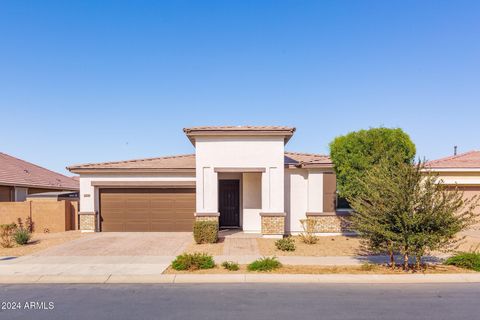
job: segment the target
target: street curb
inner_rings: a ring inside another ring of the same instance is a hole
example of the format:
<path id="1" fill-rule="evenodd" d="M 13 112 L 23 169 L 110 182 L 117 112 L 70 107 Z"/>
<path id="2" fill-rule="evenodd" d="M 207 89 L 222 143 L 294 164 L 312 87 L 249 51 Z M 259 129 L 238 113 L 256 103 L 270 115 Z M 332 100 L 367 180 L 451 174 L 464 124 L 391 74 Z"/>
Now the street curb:
<path id="1" fill-rule="evenodd" d="M 403 275 L 367 274 L 320 274 L 316 275 L 308 274 L 169 274 L 147 275 L 95 275 L 91 276 L 83 275 L 47 275 L 41 276 L 35 275 L 23 276 L 0 276 L 0 284 L 148 284 L 169 283 L 173 284 L 190 283 L 318 283 L 332 283 L 383 284 L 391 284 L 395 283 L 402 284 L 436 283 L 480 283 L 480 273 L 463 273 L 461 274 L 407 274 Z"/>

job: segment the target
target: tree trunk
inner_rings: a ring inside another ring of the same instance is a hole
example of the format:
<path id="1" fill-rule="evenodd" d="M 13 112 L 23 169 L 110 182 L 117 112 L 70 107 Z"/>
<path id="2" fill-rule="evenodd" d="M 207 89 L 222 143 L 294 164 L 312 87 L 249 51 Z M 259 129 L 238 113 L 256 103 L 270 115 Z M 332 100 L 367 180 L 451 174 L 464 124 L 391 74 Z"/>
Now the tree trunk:
<path id="1" fill-rule="evenodd" d="M 419 270 L 420 270 L 421 266 L 421 255 L 416 255 L 416 269 Z"/>
<path id="2" fill-rule="evenodd" d="M 389 251 L 390 261 L 390 265 L 391 269 L 394 269 L 395 267 L 395 261 L 393 249 L 390 249 Z"/>
<path id="3" fill-rule="evenodd" d="M 405 252 L 404 255 L 404 266 L 403 266 L 405 271 L 407 271 L 409 268 L 409 257 L 407 252 Z"/>

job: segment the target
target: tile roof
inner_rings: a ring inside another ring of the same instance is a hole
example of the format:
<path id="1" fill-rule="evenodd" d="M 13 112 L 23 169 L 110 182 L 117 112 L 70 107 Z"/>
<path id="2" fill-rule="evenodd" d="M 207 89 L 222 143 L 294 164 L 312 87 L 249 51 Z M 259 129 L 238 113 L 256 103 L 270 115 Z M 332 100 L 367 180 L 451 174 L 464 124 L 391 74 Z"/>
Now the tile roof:
<path id="1" fill-rule="evenodd" d="M 72 190 L 79 190 L 79 183 L 71 178 L 36 165 L 0 152 L 0 185 L 10 185 L 36 187 L 49 189 Z"/>
<path id="2" fill-rule="evenodd" d="M 125 170 L 132 169 L 136 170 L 141 169 L 149 170 L 150 169 L 159 169 L 180 170 L 184 169 L 191 170 L 195 169 L 195 154 L 189 154 L 187 155 L 182 155 L 151 158 L 123 161 L 83 164 L 70 166 L 67 169 L 74 172 L 77 170 L 100 169 L 123 169 Z M 285 165 L 293 167 L 301 166 L 306 167 L 331 167 L 332 165 L 330 158 L 324 155 L 303 153 L 285 152 Z"/>
<path id="3" fill-rule="evenodd" d="M 200 126 L 196 127 L 192 127 L 183 129 L 185 133 L 189 133 L 193 131 L 289 131 L 294 132 L 296 128 L 285 126 Z"/>
<path id="4" fill-rule="evenodd" d="M 474 151 L 476 150 L 464 153 L 439 159 L 427 162 L 425 166 L 432 168 L 442 168 L 461 169 L 465 168 L 466 169 L 473 169 L 480 168 L 480 151 Z"/>
<path id="5" fill-rule="evenodd" d="M 267 136 L 271 135 L 280 136 L 284 136 L 285 143 L 287 143 L 294 133 L 296 128 L 292 127 L 282 126 L 201 126 L 197 127 L 184 128 L 183 130 L 191 142 L 191 143 L 195 145 L 195 136 L 202 135 L 209 135 L 207 136 L 218 135 L 222 136 L 226 135 L 230 136 L 243 135 L 260 135 Z"/>
<path id="6" fill-rule="evenodd" d="M 292 166 L 300 166 L 308 168 L 319 167 L 333 167 L 333 164 L 329 156 L 325 155 L 315 154 L 304 153 L 292 152 L 285 152 L 285 165 Z"/>
<path id="7" fill-rule="evenodd" d="M 71 171 L 77 169 L 191 169 L 195 169 L 195 154 L 188 154 L 186 155 L 181 155 L 160 157 L 130 160 L 98 163 L 92 163 L 73 165 L 66 168 Z"/>

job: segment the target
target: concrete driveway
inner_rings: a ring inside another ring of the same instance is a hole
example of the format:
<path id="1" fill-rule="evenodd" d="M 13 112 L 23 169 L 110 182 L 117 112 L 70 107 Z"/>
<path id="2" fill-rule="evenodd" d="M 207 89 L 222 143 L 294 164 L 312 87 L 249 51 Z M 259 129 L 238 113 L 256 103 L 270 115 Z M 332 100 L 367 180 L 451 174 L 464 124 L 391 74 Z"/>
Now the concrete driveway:
<path id="1" fill-rule="evenodd" d="M 86 234 L 80 238 L 46 250 L 34 254 L 34 256 L 101 256 L 105 257 L 112 256 L 175 256 L 182 252 L 192 241 L 192 233 L 186 232 L 127 232 L 123 233 L 119 232 L 108 232 L 104 233 L 98 233 Z"/>
<path id="2" fill-rule="evenodd" d="M 43 277 L 54 276 L 83 276 L 140 275 L 159 275 L 170 265 L 171 261 L 187 247 L 193 240 L 192 233 L 93 233 L 84 235 L 80 238 L 34 254 L 16 258 L 0 260 L 0 277 L 5 276 L 39 276 Z"/>

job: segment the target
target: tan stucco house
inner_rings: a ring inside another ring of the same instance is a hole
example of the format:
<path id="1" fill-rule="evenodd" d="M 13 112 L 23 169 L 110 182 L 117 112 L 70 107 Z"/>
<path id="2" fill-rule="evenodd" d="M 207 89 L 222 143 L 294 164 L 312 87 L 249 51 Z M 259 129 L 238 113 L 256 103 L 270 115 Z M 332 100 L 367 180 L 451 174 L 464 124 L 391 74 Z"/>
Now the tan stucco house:
<path id="1" fill-rule="evenodd" d="M 145 159 L 75 165 L 67 168 L 80 176 L 80 230 L 89 231 L 191 231 L 194 220 L 216 220 L 222 228 L 237 228 L 250 233 L 261 233 L 266 236 L 279 236 L 285 234 L 294 234 L 302 231 L 300 220 L 308 218 L 318 220 L 318 232 L 331 233 L 343 232 L 344 224 L 335 209 L 336 182 L 332 163 L 327 155 L 285 152 L 285 146 L 294 134 L 296 128 L 275 126 L 224 126 L 220 127 L 196 127 L 183 129 L 185 134 L 195 148 L 195 154 L 162 157 Z"/>
<path id="2" fill-rule="evenodd" d="M 426 165 L 428 169 L 438 174 L 438 177 L 447 185 L 451 186 L 451 188 L 458 188 L 464 192 L 464 198 L 470 198 L 477 195 L 480 197 L 480 151 L 474 151 L 476 150 L 450 156 L 427 162 Z M 480 213 L 480 207 L 476 210 Z"/>

